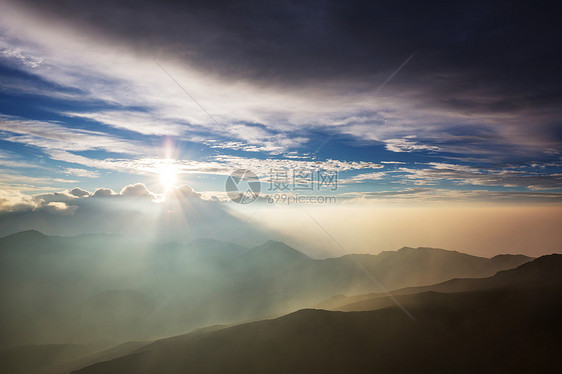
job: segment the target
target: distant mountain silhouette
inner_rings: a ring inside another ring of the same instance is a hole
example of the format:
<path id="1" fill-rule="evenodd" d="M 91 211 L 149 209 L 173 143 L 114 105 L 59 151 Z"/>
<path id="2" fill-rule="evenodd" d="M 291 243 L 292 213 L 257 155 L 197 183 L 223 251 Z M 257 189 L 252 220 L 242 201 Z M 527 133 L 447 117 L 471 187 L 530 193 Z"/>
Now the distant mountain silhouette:
<path id="1" fill-rule="evenodd" d="M 244 259 L 252 261 L 253 259 L 261 257 L 266 259 L 268 261 L 290 261 L 294 262 L 301 261 L 308 261 L 310 258 L 297 250 L 284 243 L 270 240 L 263 244 L 254 248 L 244 256 Z"/>
<path id="2" fill-rule="evenodd" d="M 200 252 L 200 255 L 208 255 L 212 254 L 215 256 L 226 258 L 234 258 L 242 255 L 251 250 L 246 247 L 227 242 L 211 239 L 197 239 L 189 243 L 189 247 Z"/>
<path id="3" fill-rule="evenodd" d="M 292 372 L 315 373 L 360 373 L 364 372 L 421 373 L 449 372 L 462 373 L 501 373 L 558 372 L 562 361 L 560 357 L 562 321 L 559 317 L 562 312 L 562 254 L 542 257 L 511 271 L 502 272 L 486 281 L 494 283 L 500 278 L 515 281 L 515 287 L 506 283 L 501 287 L 469 292 L 451 293 L 425 292 L 417 295 L 417 301 L 408 306 L 416 321 L 410 320 L 401 310 L 394 306 L 368 312 L 335 312 L 319 310 L 302 310 L 276 319 L 253 322 L 206 332 L 183 335 L 157 341 L 122 357 L 88 366 L 74 372 L 79 374 L 112 373 L 221 373 L 226 370 L 230 373 L 287 373 Z M 530 280 L 535 283 L 532 288 L 518 287 Z"/>
<path id="4" fill-rule="evenodd" d="M 562 287 L 562 275 L 560 271 L 562 267 L 562 255 L 558 254 L 546 255 L 513 269 L 501 271 L 491 277 L 475 279 L 474 278 L 456 279 L 428 286 L 406 288 L 393 291 L 392 294 L 405 303 L 415 303 L 421 295 L 433 292 L 446 293 L 465 292 L 508 288 L 527 289 L 551 287 Z M 329 310 L 344 311 L 361 311 L 378 309 L 386 307 L 392 304 L 385 293 L 371 293 L 352 296 L 338 295 L 330 298 L 316 305 L 316 307 Z"/>
<path id="5" fill-rule="evenodd" d="M 276 316 L 318 303 L 336 294 L 359 294 L 379 290 L 348 255 L 337 258 L 313 259 L 281 242 L 269 241 L 252 249 L 211 239 L 201 239 L 188 244 L 139 242 L 117 234 L 92 234 L 69 237 L 46 236 L 36 231 L 28 231 L 0 238 L 0 285 L 5 302 L 0 311 L 0 323 L 3 329 L 0 339 L 0 347 L 26 344 L 78 342 L 103 338 L 117 341 L 146 339 L 156 336 L 168 336 L 203 326 Z M 461 277 L 486 277 L 531 260 L 524 256 L 503 255 L 489 259 L 440 249 L 424 248 L 403 248 L 377 255 L 357 254 L 356 258 L 388 289 L 426 285 Z M 92 299 L 105 291 L 103 307 L 93 307 Z M 142 329 L 134 325 L 142 323 Z"/>
<path id="6" fill-rule="evenodd" d="M 498 271 L 512 268 L 533 259 L 522 255 L 507 255 L 497 256 L 491 259 L 474 256 L 454 251 L 449 251 L 441 249 L 424 247 L 416 248 L 404 247 L 394 252 L 386 251 L 376 256 L 362 255 L 355 255 L 364 266 L 369 270 L 389 289 L 396 289 L 406 287 L 416 283 L 417 285 L 432 284 L 457 277 L 485 277 L 493 275 Z"/>

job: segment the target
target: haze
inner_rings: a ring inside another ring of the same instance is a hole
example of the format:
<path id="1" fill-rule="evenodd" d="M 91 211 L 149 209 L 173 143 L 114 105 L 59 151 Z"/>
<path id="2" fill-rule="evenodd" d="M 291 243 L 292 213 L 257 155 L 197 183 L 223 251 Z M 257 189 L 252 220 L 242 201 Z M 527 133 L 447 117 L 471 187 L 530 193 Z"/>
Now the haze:
<path id="1" fill-rule="evenodd" d="M 219 1 L 0 0 L 0 355 L 0 367 L 10 373 L 232 373 L 477 372 L 553 372 L 559 368 L 562 273 L 562 94 L 559 8 L 558 4 L 479 0 L 443 4 L 406 1 L 259 0 Z"/>

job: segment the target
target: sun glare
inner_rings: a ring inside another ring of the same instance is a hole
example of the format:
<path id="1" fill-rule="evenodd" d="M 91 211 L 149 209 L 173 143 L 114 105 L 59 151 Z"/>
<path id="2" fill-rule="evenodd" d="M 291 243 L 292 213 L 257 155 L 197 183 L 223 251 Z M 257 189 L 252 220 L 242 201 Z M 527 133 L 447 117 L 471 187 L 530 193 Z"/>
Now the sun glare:
<path id="1" fill-rule="evenodd" d="M 161 171 L 159 176 L 160 180 L 160 182 L 164 187 L 166 191 L 168 191 L 172 189 L 175 185 L 177 179 L 175 171 L 174 171 L 170 169 L 166 169 Z"/>

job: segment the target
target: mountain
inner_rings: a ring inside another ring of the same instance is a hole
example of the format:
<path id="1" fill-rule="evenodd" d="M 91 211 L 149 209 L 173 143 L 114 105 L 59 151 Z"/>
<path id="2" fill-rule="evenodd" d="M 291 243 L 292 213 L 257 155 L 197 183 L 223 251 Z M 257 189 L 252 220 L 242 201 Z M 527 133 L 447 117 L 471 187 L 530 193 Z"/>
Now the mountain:
<path id="1" fill-rule="evenodd" d="M 34 245 L 40 241 L 45 241 L 54 238 L 46 235 L 36 230 L 28 230 L 20 232 L 1 238 L 0 237 L 0 241 L 3 247 L 16 249 L 20 248 L 24 248 L 29 245 Z"/>
<path id="2" fill-rule="evenodd" d="M 550 287 L 562 287 L 562 277 L 559 273 L 562 268 L 562 255 L 553 254 L 544 256 L 513 269 L 501 271 L 491 277 L 476 279 L 472 278 L 460 279 L 455 279 L 429 286 L 411 287 L 393 291 L 392 294 L 406 303 L 413 303 L 423 295 L 431 293 L 453 293 L 510 288 L 527 289 Z M 370 293 L 350 297 L 343 295 L 338 295 L 328 299 L 315 306 L 319 308 L 338 311 L 361 311 L 378 309 L 386 307 L 392 304 L 385 293 Z"/>
<path id="3" fill-rule="evenodd" d="M 108 341 L 100 341 L 91 343 L 79 344 L 60 344 L 34 345 L 11 347 L 0 351 L 0 368 L 2 368 L 2 372 L 13 374 L 67 374 L 71 371 L 93 364 L 100 361 L 104 361 L 120 357 L 133 352 L 137 349 L 146 345 L 148 342 L 131 342 L 115 345 Z"/>
<path id="4" fill-rule="evenodd" d="M 111 346 L 108 348 L 100 349 L 87 353 L 88 354 L 74 355 L 71 359 L 61 360 L 56 362 L 45 370 L 44 369 L 44 374 L 67 374 L 72 371 L 101 361 L 106 361 L 120 357 L 131 353 L 148 344 L 147 342 L 129 342 Z"/>
<path id="5" fill-rule="evenodd" d="M 320 310 L 301 310 L 275 319 L 253 322 L 211 331 L 188 334 L 156 341 L 119 358 L 93 364 L 74 372 L 79 374 L 114 373 L 223 373 L 226 367 L 229 373 L 280 373 L 295 372 L 318 373 L 357 373 L 361 372 L 426 373 L 444 372 L 467 373 L 500 373 L 557 372 L 562 362 L 560 357 L 562 325 L 559 315 L 562 311 L 562 255 L 544 257 L 489 279 L 489 283 L 506 276 L 518 285 L 460 293 L 444 293 L 426 292 L 418 295 L 417 301 L 407 306 L 415 321 L 410 320 L 397 306 L 367 312 L 336 312 Z M 534 287 L 518 287 L 533 279 Z"/>
<path id="6" fill-rule="evenodd" d="M 532 258 L 520 255 L 507 255 L 497 256 L 491 259 L 474 256 L 454 251 L 449 251 L 442 249 L 422 247 L 418 248 L 403 247 L 397 251 L 392 252 L 386 251 L 376 256 L 364 255 L 353 255 L 388 289 L 396 289 L 416 285 L 429 285 L 457 277 L 469 277 L 474 278 L 491 276 L 498 271 L 512 268 L 531 260 Z M 339 260 L 342 260 L 349 256 L 345 256 Z"/>
<path id="7" fill-rule="evenodd" d="M 5 302 L 0 305 L 0 347 L 20 345 L 78 343 L 103 337 L 114 341 L 141 340 L 173 335 L 207 325 L 231 323 L 280 315 L 316 304 L 336 294 L 360 294 L 379 290 L 348 255 L 337 258 L 314 259 L 281 242 L 269 241 L 252 249 L 211 239 L 193 241 L 188 244 L 173 242 L 163 243 L 138 241 L 116 234 L 91 234 L 72 237 L 57 237 L 44 235 L 36 231 L 28 231 L 0 238 L 0 292 Z M 440 249 L 424 248 L 403 248 L 377 255 L 359 254 L 353 255 L 388 289 L 431 284 L 457 277 L 485 277 L 530 260 L 528 257 L 507 255 L 489 259 Z M 102 294 L 104 302 L 96 304 L 92 301 L 100 298 Z"/>
<path id="8" fill-rule="evenodd" d="M 242 255 L 251 250 L 246 247 L 227 242 L 211 239 L 205 238 L 207 239 L 198 239 L 194 240 L 188 244 L 188 247 L 195 251 L 198 251 L 200 255 L 209 255 L 218 256 L 224 258 L 231 259 Z"/>
<path id="9" fill-rule="evenodd" d="M 70 347 L 83 346 L 83 342 L 103 338 L 113 340 L 114 344 L 128 340 L 153 340 L 159 337 L 170 336 L 202 326 L 277 316 L 318 302 L 336 294 L 351 294 L 377 289 L 348 255 L 337 258 L 314 259 L 281 242 L 270 241 L 251 249 L 233 244 L 210 240 L 199 240 L 189 244 L 137 242 L 119 235 L 83 235 L 76 237 L 54 237 L 31 231 L 0 239 L 0 288 L 5 302 L 0 307 L 1 345 L 5 347 L 32 343 L 36 345 L 21 349 L 34 360 L 27 372 L 39 372 L 33 368 L 61 368 L 68 371 L 103 360 L 111 360 L 119 356 L 138 353 L 152 345 L 135 345 L 133 350 L 122 349 L 98 357 L 95 352 L 89 354 Z M 406 288 L 398 290 L 399 299 L 409 310 L 439 304 L 444 308 L 467 304 L 452 294 L 444 296 L 423 285 L 433 279 L 441 281 L 456 277 L 490 275 L 500 271 L 494 278 L 503 279 L 505 284 L 524 283 L 532 283 L 531 274 L 535 274 L 540 281 L 547 270 L 532 270 L 545 259 L 540 259 L 514 270 L 529 269 L 520 274 L 502 270 L 532 260 L 524 256 L 503 255 L 488 259 L 440 249 L 424 248 L 404 248 L 375 255 L 353 255 L 389 289 L 404 284 L 417 287 L 411 291 Z M 230 328 L 217 328 L 186 335 L 200 339 Z M 480 283 L 487 279 L 456 279 L 448 282 L 475 282 L 471 289 L 488 289 Z M 393 309 L 394 305 L 386 298 L 380 298 L 376 309 Z M 547 261 L 544 266 L 558 267 Z M 11 357 L 20 357 L 12 352 Z"/>
<path id="10" fill-rule="evenodd" d="M 3 372 L 12 374 L 35 373 L 40 372 L 49 367 L 57 365 L 57 364 L 71 359 L 75 357 L 89 354 L 98 347 L 94 346 L 71 344 L 53 344 L 51 345 L 38 345 L 13 347 L 0 351 L 0 366 Z"/>
<path id="11" fill-rule="evenodd" d="M 285 263 L 286 262 L 297 262 L 310 260 L 310 258 L 297 250 L 281 242 L 270 240 L 259 246 L 255 247 L 244 256 L 244 260 L 255 261 L 272 261 Z"/>
<path id="12" fill-rule="evenodd" d="M 112 290 L 108 291 L 103 291 L 73 306 L 69 317 L 73 320 L 74 334 L 78 336 L 86 336 L 91 340 L 101 340 L 110 337 L 114 340 L 121 341 L 143 338 L 143 330 L 141 327 L 147 317 L 156 308 L 156 301 L 152 298 L 141 292 L 134 290 Z"/>

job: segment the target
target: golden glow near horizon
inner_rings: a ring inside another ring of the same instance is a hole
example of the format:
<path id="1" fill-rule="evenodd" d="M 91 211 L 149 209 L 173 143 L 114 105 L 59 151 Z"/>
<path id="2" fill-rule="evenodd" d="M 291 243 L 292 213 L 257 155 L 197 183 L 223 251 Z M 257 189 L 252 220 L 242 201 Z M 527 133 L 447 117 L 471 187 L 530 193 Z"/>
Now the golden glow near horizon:
<path id="1" fill-rule="evenodd" d="M 488 257 L 503 253 L 518 253 L 530 256 L 537 256 L 557 252 L 562 242 L 559 227 L 562 217 L 562 209 L 558 206 L 506 206 L 502 205 L 476 206 L 459 204 L 449 205 L 397 205 L 361 206 L 350 205 L 334 207 L 307 207 L 308 212 L 314 217 L 350 252 L 363 253 L 378 253 L 384 250 L 395 250 L 404 246 L 417 247 L 435 247 L 458 251 L 474 255 Z M 319 231 L 308 215 L 296 208 L 261 210 L 259 214 L 260 222 L 281 234 L 278 238 L 296 247 L 310 250 L 309 254 L 322 257 L 343 255 L 341 249 L 334 245 L 331 239 Z"/>

